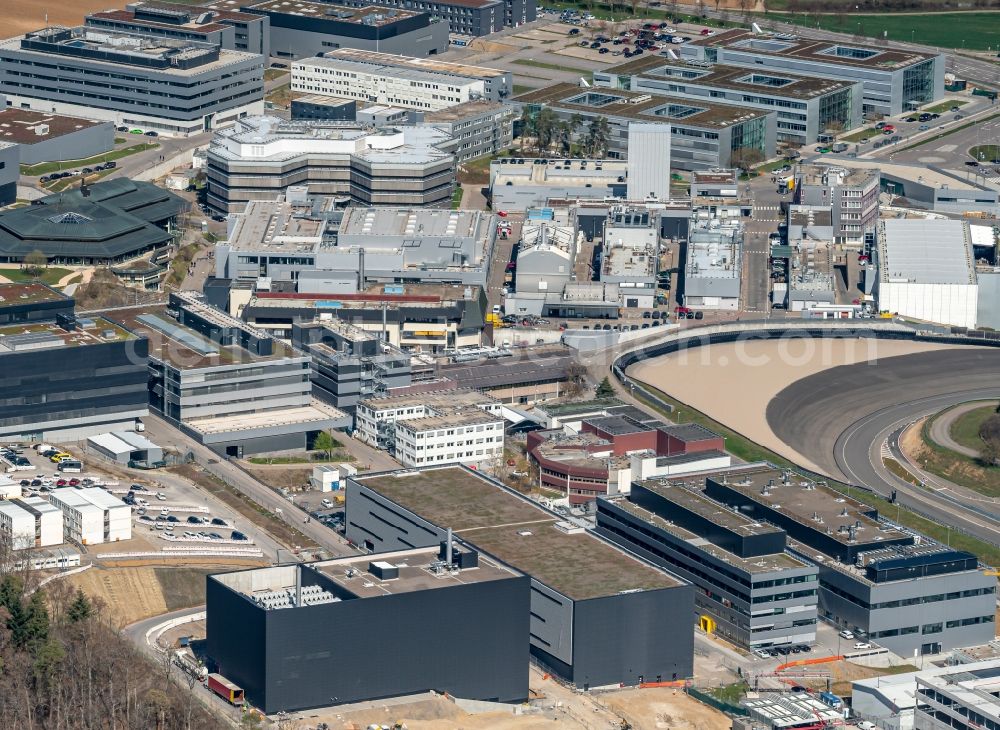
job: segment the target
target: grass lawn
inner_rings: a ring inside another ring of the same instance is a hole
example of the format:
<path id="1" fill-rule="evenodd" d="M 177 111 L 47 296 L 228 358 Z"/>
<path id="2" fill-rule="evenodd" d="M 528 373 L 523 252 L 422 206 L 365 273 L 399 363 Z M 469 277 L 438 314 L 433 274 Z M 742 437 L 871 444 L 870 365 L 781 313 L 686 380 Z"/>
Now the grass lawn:
<path id="1" fill-rule="evenodd" d="M 459 165 L 458 178 L 460 185 L 477 185 L 481 186 L 489 184 L 489 176 L 490 164 L 495 157 L 494 155 L 486 155 L 464 162 Z"/>
<path id="2" fill-rule="evenodd" d="M 952 423 L 950 430 L 950 436 L 961 445 L 977 451 L 983 447 L 983 442 L 979 435 L 980 427 L 984 421 L 996 413 L 996 404 L 990 404 L 971 410 L 960 416 Z"/>
<path id="3" fill-rule="evenodd" d="M 578 10 L 591 13 L 598 19 L 619 22 L 629 21 L 636 17 L 640 19 L 655 19 L 678 18 L 682 21 L 706 26 L 717 27 L 736 26 L 740 23 L 705 18 L 681 12 L 670 12 L 664 9 L 643 7 L 634 16 L 631 7 L 623 3 L 618 3 L 613 6 L 607 2 L 590 2 L 586 0 L 555 0 L 551 2 L 546 2 L 545 6 L 549 8 Z M 586 32 L 587 28 L 581 28 L 582 32 Z"/>
<path id="4" fill-rule="evenodd" d="M 833 479 L 826 479 L 831 487 L 875 508 L 884 516 L 943 543 L 950 541 L 950 546 L 976 554 L 983 562 L 991 565 L 1000 565 L 1000 548 L 970 536 L 955 531 L 869 492 L 851 488 Z M 779 467 L 801 470 L 787 459 L 759 445 L 742 435 L 726 427 L 700 412 L 670 396 L 648 385 L 643 385 L 675 409 L 674 413 L 667 413 L 656 404 L 644 400 L 641 393 L 637 389 L 633 395 L 653 410 L 674 419 L 679 410 L 683 421 L 702 425 L 724 437 L 727 451 L 745 461 L 767 461 Z"/>
<path id="5" fill-rule="evenodd" d="M 981 145 L 973 147 L 969 150 L 969 154 L 972 158 L 981 162 L 986 161 L 991 161 L 1000 159 L 1000 145 L 991 144 Z"/>
<path id="6" fill-rule="evenodd" d="M 292 92 L 289 84 L 284 84 L 274 89 L 265 96 L 266 101 L 270 102 L 275 105 L 281 107 L 286 107 L 290 105 L 291 101 L 301 95 L 299 92 Z"/>
<path id="7" fill-rule="evenodd" d="M 883 458 L 883 463 L 886 468 L 897 477 L 915 486 L 919 486 L 919 480 L 911 474 L 896 460 L 892 458 Z"/>
<path id="8" fill-rule="evenodd" d="M 21 165 L 20 173 L 27 176 L 39 176 L 48 174 L 52 172 L 60 171 L 99 164 L 105 162 L 120 159 L 141 152 L 150 150 L 159 147 L 158 143 L 142 143 L 119 149 L 113 150 L 101 155 L 83 159 L 41 163 L 34 165 Z"/>
<path id="9" fill-rule="evenodd" d="M 783 167 L 790 164 L 789 159 L 785 158 L 784 158 L 763 164 L 754 169 L 759 173 L 770 173 Z"/>
<path id="10" fill-rule="evenodd" d="M 564 71 L 574 73 L 578 73 L 585 76 L 589 76 L 591 72 L 584 69 L 576 68 L 560 64 L 550 63 L 538 61 L 531 59 L 516 59 L 511 63 L 533 67 L 556 71 Z"/>
<path id="11" fill-rule="evenodd" d="M 838 15 L 801 13 L 771 14 L 768 18 L 813 28 L 859 35 L 881 39 L 885 37 L 891 40 L 926 44 L 939 47 L 972 50 L 997 50 L 1000 46 L 1000 17 L 995 13 L 955 12 L 951 13 L 912 14 L 901 13 L 872 15 L 843 13 Z"/>
<path id="12" fill-rule="evenodd" d="M 70 269 L 58 267 L 47 267 L 39 277 L 31 276 L 23 269 L 0 269 L 0 275 L 15 283 L 23 283 L 37 281 L 51 286 L 57 283 L 64 277 L 72 273 Z"/>
<path id="13" fill-rule="evenodd" d="M 868 127 L 841 138 L 841 141 L 846 142 L 851 142 L 855 143 L 870 139 L 874 137 L 878 137 L 882 133 L 878 130 L 872 127 Z"/>
<path id="14" fill-rule="evenodd" d="M 942 114 L 950 111 L 954 107 L 961 107 L 969 102 L 965 100 L 955 100 L 951 101 L 946 101 L 920 110 L 921 113 Z"/>
<path id="15" fill-rule="evenodd" d="M 532 91 L 535 87 L 528 86 L 519 84 L 514 84 L 512 88 L 513 93 L 515 96 L 523 94 Z"/>
<path id="16" fill-rule="evenodd" d="M 265 69 L 263 77 L 265 81 L 270 81 L 281 77 L 286 75 L 290 72 L 285 69 L 277 69 L 269 68 Z"/>
<path id="17" fill-rule="evenodd" d="M 748 689 L 747 683 L 742 682 L 737 682 L 731 684 L 713 688 L 706 690 L 708 694 L 723 702 L 736 706 L 738 706 L 740 701 L 745 695 Z"/>
<path id="18" fill-rule="evenodd" d="M 451 203 L 451 207 L 453 210 L 460 209 L 463 197 L 463 191 L 460 184 L 456 184 L 455 188 L 453 192 Z"/>

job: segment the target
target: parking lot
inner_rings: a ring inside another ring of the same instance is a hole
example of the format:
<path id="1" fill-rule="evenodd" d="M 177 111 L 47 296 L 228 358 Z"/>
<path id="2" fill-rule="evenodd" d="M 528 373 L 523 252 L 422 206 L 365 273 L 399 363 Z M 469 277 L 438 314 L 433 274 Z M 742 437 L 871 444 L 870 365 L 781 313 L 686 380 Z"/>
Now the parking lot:
<path id="1" fill-rule="evenodd" d="M 6 445 L 0 453 L 0 465 L 8 469 L 7 476 L 20 484 L 23 496 L 45 496 L 49 492 L 63 488 L 100 486 L 133 506 L 133 535 L 142 535 L 160 548 L 184 544 L 208 549 L 214 546 L 232 546 L 258 547 L 266 554 L 275 555 L 280 546 L 262 530 L 221 502 L 181 477 L 164 471 L 138 472 L 107 463 L 86 451 L 82 446 L 59 446 L 58 450 L 80 464 L 80 471 L 60 471 L 57 464 L 27 444 L 10 444 L 15 450 L 9 450 Z"/>
<path id="2" fill-rule="evenodd" d="M 509 28 L 464 47 L 453 47 L 442 55 L 443 60 L 456 61 L 486 66 L 497 65 L 507 68 L 514 74 L 515 93 L 563 82 L 578 82 L 581 77 L 589 78 L 592 72 L 646 53 L 666 53 L 668 49 L 676 49 L 684 42 L 684 38 L 695 39 L 708 29 L 703 26 L 684 23 L 667 25 L 665 21 L 655 20 L 656 28 L 642 28 L 646 24 L 654 24 L 639 17 L 616 23 L 586 17 L 586 12 L 568 16 L 559 11 L 539 9 L 539 19 L 517 28 Z M 666 35 L 677 36 L 679 42 L 671 43 Z M 650 45 L 636 46 L 636 40 L 648 41 Z M 639 33 L 646 31 L 646 36 L 640 39 Z M 634 54 L 636 48 L 641 48 L 641 54 Z"/>

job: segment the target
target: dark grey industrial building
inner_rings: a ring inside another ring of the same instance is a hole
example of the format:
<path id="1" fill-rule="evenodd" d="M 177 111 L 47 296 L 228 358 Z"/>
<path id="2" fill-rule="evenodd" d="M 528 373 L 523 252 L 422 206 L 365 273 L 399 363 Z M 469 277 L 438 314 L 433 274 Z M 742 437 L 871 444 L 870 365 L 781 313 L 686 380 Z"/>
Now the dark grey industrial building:
<path id="1" fill-rule="evenodd" d="M 96 12 L 86 16 L 84 22 L 87 27 L 138 33 L 172 39 L 210 43 L 225 49 L 249 52 L 262 55 L 266 59 L 269 55 L 269 19 L 265 16 L 200 5 L 190 5 L 165 2 L 131 2 L 122 10 L 115 9 Z"/>
<path id="2" fill-rule="evenodd" d="M 0 213 L 0 263 L 21 263 L 29 253 L 41 250 L 52 264 L 111 265 L 163 251 L 174 238 L 168 230 L 176 216 L 188 209 L 187 201 L 149 182 L 138 182 L 120 178 L 41 198 L 31 205 Z"/>
<path id="3" fill-rule="evenodd" d="M 359 401 L 374 396 L 386 395 L 389 389 L 411 385 L 411 356 L 388 343 L 376 333 L 334 320 L 324 322 L 301 324 L 293 324 L 291 340 L 293 346 L 309 353 L 312 357 L 313 394 L 321 400 L 349 413 L 353 414 Z"/>
<path id="4" fill-rule="evenodd" d="M 219 454 L 240 457 L 251 453 L 304 449 L 320 431 L 350 426 L 347 414 L 313 399 L 309 376 L 310 357 L 208 305 L 200 295 L 192 292 L 171 292 L 168 304 L 111 310 L 107 316 L 120 322 L 130 331 L 144 336 L 149 343 L 148 387 L 150 408 Z"/>
<path id="5" fill-rule="evenodd" d="M 448 47 L 448 27 L 445 22 L 425 12 L 413 9 L 385 10 L 369 3 L 353 8 L 328 3 L 303 1 L 291 4 L 281 0 L 267 0 L 258 4 L 248 3 L 239 8 L 244 12 L 268 17 L 270 24 L 270 52 L 275 57 L 297 59 L 314 56 L 339 48 L 352 48 L 419 57 L 424 57 L 444 53 Z"/>
<path id="6" fill-rule="evenodd" d="M 110 430 L 131 428 L 136 418 L 148 415 L 147 372 L 148 343 L 103 318 L 75 318 L 73 299 L 40 284 L 0 284 L 0 439 L 32 441 L 51 440 L 69 441 Z M 29 321 L 31 332 L 24 331 Z"/>
<path id="7" fill-rule="evenodd" d="M 424 11 L 447 20 L 451 34 L 461 36 L 483 36 L 500 30 L 504 27 L 515 27 L 537 19 L 537 0 L 355 0 L 337 0 L 337 4 L 353 7 L 362 7 L 368 5 L 374 5 L 390 8 L 406 8 Z"/>
<path id="8" fill-rule="evenodd" d="M 450 551 L 443 544 L 365 557 L 353 557 L 308 564 L 271 567 L 208 576 L 206 596 L 207 652 L 214 669 L 243 688 L 248 700 L 268 714 L 377 699 L 435 690 L 466 699 L 519 703 L 528 697 L 529 578 L 455 540 Z"/>
<path id="9" fill-rule="evenodd" d="M 26 109 L 111 121 L 117 124 L 184 136 L 210 130 L 246 115 L 263 112 L 263 72 L 265 59 L 257 54 L 224 49 L 214 44 L 84 27 L 51 27 L 0 41 L 0 93 L 7 95 L 9 104 Z"/>
<path id="10" fill-rule="evenodd" d="M 995 578 L 982 574 L 973 555 L 922 538 L 918 543 L 913 534 L 880 519 L 877 510 L 794 473 L 759 464 L 706 477 L 705 495 L 756 519 L 785 529 L 791 550 L 819 567 L 819 615 L 861 636 L 865 636 L 901 656 L 938 653 L 954 648 L 984 644 L 995 638 Z"/>
<path id="11" fill-rule="evenodd" d="M 700 491 L 705 481 L 686 477 L 675 480 L 658 479 L 633 483 L 627 499 L 597 499 L 597 532 L 695 584 L 695 617 L 703 627 L 745 647 L 760 648 L 781 645 L 811 644 L 815 641 L 818 585 L 817 567 L 787 553 L 785 530 L 739 514 L 703 496 Z"/>
<path id="12" fill-rule="evenodd" d="M 3 108 L 3 97 L 0 95 L 0 126 L 3 142 L 16 143 L 19 148 L 20 164 L 27 165 L 64 160 L 75 160 L 93 157 L 109 152 L 114 148 L 115 129 L 111 122 L 99 122 L 79 117 L 71 117 L 10 107 Z M 0 168 L 1 177 L 5 168 Z"/>
<path id="13" fill-rule="evenodd" d="M 4 206 L 15 202 L 17 182 L 19 178 L 19 167 L 20 145 L 12 142 L 0 142 L 0 206 Z M 0 100 L 4 99 L 0 95 Z"/>
<path id="14" fill-rule="evenodd" d="M 317 94 L 312 94 L 292 99 L 290 109 L 292 121 L 304 120 L 355 121 L 357 114 L 357 100 L 347 99 Z"/>
<path id="15" fill-rule="evenodd" d="M 681 679 L 692 675 L 693 635 L 692 621 L 694 587 L 629 555 L 574 523 L 570 523 L 474 470 L 452 466 L 350 477 L 346 489 L 346 536 L 351 542 L 373 553 L 417 547 L 432 547 L 447 539 L 448 528 L 474 549 L 531 577 L 530 642 L 533 659 L 581 689 Z"/>

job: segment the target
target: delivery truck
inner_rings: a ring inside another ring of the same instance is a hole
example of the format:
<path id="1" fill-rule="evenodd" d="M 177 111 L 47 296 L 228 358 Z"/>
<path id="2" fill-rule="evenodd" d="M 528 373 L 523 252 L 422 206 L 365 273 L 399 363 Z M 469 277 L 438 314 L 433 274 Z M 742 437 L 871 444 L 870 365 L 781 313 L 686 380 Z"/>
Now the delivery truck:
<path id="1" fill-rule="evenodd" d="M 210 690 L 224 699 L 231 704 L 237 706 L 243 705 L 244 701 L 244 694 L 243 689 L 226 679 L 221 675 L 216 673 L 208 674 L 207 681 L 207 686 Z"/>

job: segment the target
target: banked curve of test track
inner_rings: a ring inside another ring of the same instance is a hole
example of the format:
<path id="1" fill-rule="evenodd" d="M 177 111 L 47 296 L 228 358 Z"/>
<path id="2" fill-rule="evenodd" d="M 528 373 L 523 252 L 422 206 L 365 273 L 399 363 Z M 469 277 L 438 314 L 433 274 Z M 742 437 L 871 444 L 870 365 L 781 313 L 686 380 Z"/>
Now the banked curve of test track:
<path id="1" fill-rule="evenodd" d="M 956 389 L 926 397 L 907 398 L 905 393 L 894 393 L 900 400 L 854 417 L 850 412 L 838 414 L 842 420 L 829 435 L 823 454 L 804 454 L 823 467 L 823 473 L 817 474 L 799 466 L 803 473 L 832 478 L 886 498 L 895 490 L 898 503 L 937 522 L 1000 546 L 1000 525 L 993 510 L 941 491 L 928 491 L 904 481 L 885 469 L 881 459 L 881 448 L 892 429 L 965 401 L 1000 396 L 1000 383 L 985 387 Z M 746 322 L 722 324 L 665 333 L 654 341 L 646 340 L 618 356 L 612 364 L 612 372 L 621 383 L 640 392 L 641 396 L 670 411 L 672 407 L 625 373 L 631 365 L 693 347 L 752 339 L 777 339 L 794 337 L 895 339 L 953 345 L 972 345 L 1000 347 L 1000 340 L 986 340 L 976 337 L 923 331 L 891 321 L 843 322 L 820 323 L 803 320 L 799 322 Z M 799 386 L 815 376 L 805 377 L 788 388 Z M 920 359 L 926 352 L 899 357 Z M 962 385 L 962 379 L 952 372 L 956 386 Z M 774 433 L 788 443 L 777 428 Z"/>

